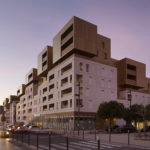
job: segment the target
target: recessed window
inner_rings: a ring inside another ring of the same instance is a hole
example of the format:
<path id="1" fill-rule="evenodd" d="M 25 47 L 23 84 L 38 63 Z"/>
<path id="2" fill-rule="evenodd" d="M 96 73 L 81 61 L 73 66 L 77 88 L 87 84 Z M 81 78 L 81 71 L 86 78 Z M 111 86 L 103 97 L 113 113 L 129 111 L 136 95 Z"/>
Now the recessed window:
<path id="1" fill-rule="evenodd" d="M 61 36 L 61 40 L 63 40 L 72 30 L 73 32 L 73 23 Z"/>
<path id="2" fill-rule="evenodd" d="M 76 99 L 76 106 L 79 107 L 77 106 L 83 107 L 83 100 L 82 99 L 78 100 L 80 99 Z"/>
<path id="3" fill-rule="evenodd" d="M 86 64 L 86 72 L 89 72 L 89 64 Z"/>
<path id="4" fill-rule="evenodd" d="M 128 79 L 136 81 L 136 76 L 134 75 L 127 74 L 127 79 Z"/>
<path id="5" fill-rule="evenodd" d="M 49 75 L 49 82 L 53 79 L 55 79 L 53 78 L 55 77 L 53 73 L 50 77 Z"/>
<path id="6" fill-rule="evenodd" d="M 135 66 L 128 64 L 127 65 L 127 69 L 134 71 L 136 71 L 136 66 Z"/>
<path id="7" fill-rule="evenodd" d="M 103 50 L 105 48 L 105 44 L 103 40 L 102 45 Z"/>
<path id="8" fill-rule="evenodd" d="M 84 70 L 83 69 L 83 63 L 80 62 L 80 71 Z"/>

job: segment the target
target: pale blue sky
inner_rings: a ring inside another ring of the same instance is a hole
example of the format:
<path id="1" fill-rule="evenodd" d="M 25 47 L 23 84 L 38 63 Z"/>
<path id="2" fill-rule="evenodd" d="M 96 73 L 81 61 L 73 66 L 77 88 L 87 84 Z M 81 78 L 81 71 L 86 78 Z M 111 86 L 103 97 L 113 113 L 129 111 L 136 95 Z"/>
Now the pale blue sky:
<path id="1" fill-rule="evenodd" d="M 26 73 L 33 67 L 37 67 L 37 56 L 40 51 L 47 45 L 52 45 L 53 38 L 57 33 L 66 23 L 72 16 L 77 16 L 97 25 L 99 33 L 111 38 L 112 46 L 112 57 L 118 59 L 126 57 L 140 61 L 146 63 L 147 67 L 147 76 L 150 76 L 150 50 L 149 52 L 150 44 L 150 0 L 10 0 L 0 0 L 0 104 L 2 104 L 2 101 L 11 94 L 16 94 L 17 89 L 20 84 L 24 83 L 24 78 Z"/>

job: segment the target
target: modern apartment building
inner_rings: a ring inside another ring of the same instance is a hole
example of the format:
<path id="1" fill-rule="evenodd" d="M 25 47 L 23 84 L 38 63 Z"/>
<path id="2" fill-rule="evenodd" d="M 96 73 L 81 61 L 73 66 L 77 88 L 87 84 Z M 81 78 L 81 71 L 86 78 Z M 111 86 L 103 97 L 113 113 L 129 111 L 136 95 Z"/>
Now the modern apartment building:
<path id="1" fill-rule="evenodd" d="M 136 103 L 145 105 L 150 103 L 150 79 L 146 77 L 146 65 L 142 63 L 126 58 L 121 60 L 118 60 L 111 58 L 111 43 L 110 39 L 97 33 L 97 26 L 93 24 L 76 17 L 73 17 L 59 32 L 53 39 L 53 47 L 47 46 L 38 56 L 38 65 L 37 69 L 33 69 L 26 75 L 25 84 L 21 86 L 17 93 L 20 98 L 20 101 L 17 105 L 17 122 L 31 123 L 35 123 L 46 128 L 69 129 L 77 129 L 78 123 L 79 121 L 80 128 L 93 129 L 99 125 L 99 120 L 97 120 L 96 113 L 100 104 L 105 101 L 116 100 L 125 104 L 125 106 L 129 106 L 128 96 L 128 92 L 131 91 L 132 99 L 132 104 Z"/>

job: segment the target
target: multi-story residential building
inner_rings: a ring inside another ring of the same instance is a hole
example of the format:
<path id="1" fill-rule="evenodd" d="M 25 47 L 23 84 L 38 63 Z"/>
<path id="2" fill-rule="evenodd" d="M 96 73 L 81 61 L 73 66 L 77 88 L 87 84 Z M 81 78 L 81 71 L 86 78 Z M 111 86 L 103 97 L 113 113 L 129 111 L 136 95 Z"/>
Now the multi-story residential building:
<path id="1" fill-rule="evenodd" d="M 10 124 L 10 108 L 9 110 L 10 106 L 9 108 L 9 102 L 8 104 L 9 100 L 7 97 L 3 102 L 4 109 L 5 121 L 7 125 Z"/>
<path id="2" fill-rule="evenodd" d="M 100 104 L 105 101 L 116 100 L 125 104 L 125 106 L 129 106 L 128 96 L 128 92 L 131 91 L 132 99 L 132 104 L 150 104 L 150 79 L 146 77 L 146 68 L 145 64 L 129 59 L 116 60 L 111 57 L 111 43 L 110 39 L 97 33 L 97 26 L 74 16 L 60 31 L 53 39 L 53 47 L 47 46 L 38 56 L 38 69 L 32 69 L 26 76 L 26 82 L 17 93 L 20 93 L 20 101 L 17 105 L 17 122 L 31 123 L 35 123 L 47 128 L 56 128 L 60 129 L 65 128 L 70 129 L 77 128 L 79 122 L 80 128 L 94 128 L 99 125 L 99 121 L 96 117 L 96 113 Z"/>

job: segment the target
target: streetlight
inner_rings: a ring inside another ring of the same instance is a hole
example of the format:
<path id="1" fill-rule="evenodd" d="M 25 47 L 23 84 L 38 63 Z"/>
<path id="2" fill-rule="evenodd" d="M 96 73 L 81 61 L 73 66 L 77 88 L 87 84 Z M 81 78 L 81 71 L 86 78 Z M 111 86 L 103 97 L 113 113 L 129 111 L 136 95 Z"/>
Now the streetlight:
<path id="1" fill-rule="evenodd" d="M 78 97 L 77 101 L 78 107 L 78 124 L 77 122 L 78 130 L 78 137 L 79 135 L 79 130 L 80 126 L 79 128 L 80 124 L 79 126 L 80 122 L 79 124 L 80 116 L 80 82 L 75 86 L 78 86 L 79 91 L 77 92 L 79 93 L 74 95 Z"/>

